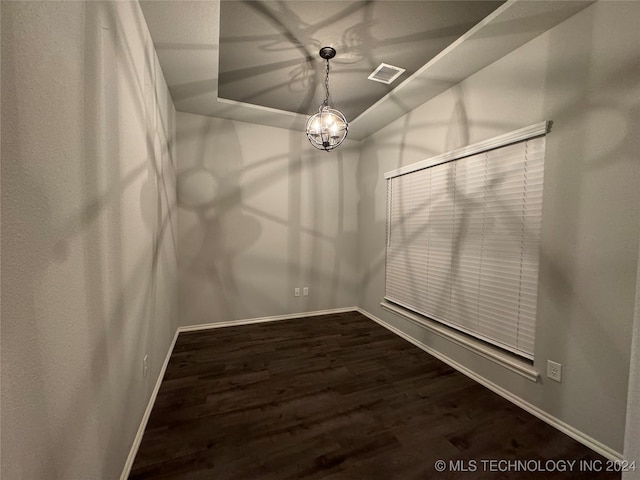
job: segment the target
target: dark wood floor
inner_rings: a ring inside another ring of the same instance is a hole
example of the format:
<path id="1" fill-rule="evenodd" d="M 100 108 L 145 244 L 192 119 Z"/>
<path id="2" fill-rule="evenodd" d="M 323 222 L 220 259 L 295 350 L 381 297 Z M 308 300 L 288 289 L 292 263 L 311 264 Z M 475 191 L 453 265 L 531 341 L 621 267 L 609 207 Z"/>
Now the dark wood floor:
<path id="1" fill-rule="evenodd" d="M 474 479 L 585 478 L 620 478 L 619 473 L 580 473 L 580 460 L 607 460 L 356 312 L 180 334 L 176 344 L 129 479 L 357 479 L 370 480 L 448 478 Z M 576 460 L 573 471 L 554 473 L 519 472 L 503 463 L 488 464 L 488 460 L 528 459 L 528 468 L 546 464 L 548 460 Z M 447 468 L 441 473 L 435 470 L 435 461 L 443 459 Z M 451 472 L 451 466 L 473 470 L 475 461 L 475 472 Z"/>

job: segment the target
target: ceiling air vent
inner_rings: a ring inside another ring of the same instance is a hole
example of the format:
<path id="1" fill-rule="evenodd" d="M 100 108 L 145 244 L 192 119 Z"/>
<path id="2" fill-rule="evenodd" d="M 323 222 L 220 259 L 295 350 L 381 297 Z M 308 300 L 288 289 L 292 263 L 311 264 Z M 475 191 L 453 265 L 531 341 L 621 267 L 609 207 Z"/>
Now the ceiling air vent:
<path id="1" fill-rule="evenodd" d="M 407 69 L 404 69 L 387 64 L 381 63 L 371 75 L 369 75 L 368 79 L 386 84 L 390 84 L 403 73 Z"/>

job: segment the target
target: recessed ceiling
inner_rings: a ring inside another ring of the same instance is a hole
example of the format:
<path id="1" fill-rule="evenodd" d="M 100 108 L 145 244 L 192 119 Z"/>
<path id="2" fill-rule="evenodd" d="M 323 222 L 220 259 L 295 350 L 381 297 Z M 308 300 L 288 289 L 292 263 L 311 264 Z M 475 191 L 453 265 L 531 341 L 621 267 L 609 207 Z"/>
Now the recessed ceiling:
<path id="1" fill-rule="evenodd" d="M 330 61 L 330 104 L 344 113 L 349 120 L 355 119 L 430 60 L 501 5 L 503 1 L 225 1 L 221 2 L 218 97 L 306 115 L 315 113 L 324 96 L 325 63 L 317 53 L 322 46 L 331 46 L 337 50 L 337 56 Z M 382 62 L 406 69 L 402 77 L 390 85 L 369 81 L 368 77 Z"/>
<path id="2" fill-rule="evenodd" d="M 324 96 L 324 62 L 317 54 L 322 46 L 332 46 L 339 52 L 330 64 L 330 103 L 344 112 L 350 122 L 349 139 L 362 139 L 583 9 L 594 1 L 528 0 L 488 1 L 415 1 L 381 0 L 359 1 L 234 1 L 142 0 L 141 5 L 176 110 L 186 112 L 292 129 L 303 130 L 307 116 L 316 111 Z M 366 79 L 382 62 L 407 70 L 390 85 Z"/>

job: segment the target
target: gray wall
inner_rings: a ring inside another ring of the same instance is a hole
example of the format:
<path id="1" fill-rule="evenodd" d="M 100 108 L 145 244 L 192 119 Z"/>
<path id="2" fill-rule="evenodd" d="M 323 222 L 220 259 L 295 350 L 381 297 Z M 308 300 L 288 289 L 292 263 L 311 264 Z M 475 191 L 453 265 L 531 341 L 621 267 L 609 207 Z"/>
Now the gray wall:
<path id="1" fill-rule="evenodd" d="M 623 443 L 639 238 L 638 150 L 639 73 L 638 2 L 601 2 L 589 8 L 360 143 L 350 141 L 331 154 L 315 151 L 299 132 L 186 114 L 175 114 L 139 8 L 136 3 L 2 2 L 2 324 L 1 329 L 2 475 L 11 478 L 116 478 L 120 473 L 178 322 L 188 325 L 359 305 L 511 392 L 620 452 Z M 536 365 L 542 371 L 547 358 L 564 363 L 563 383 L 532 383 L 379 309 L 384 289 L 385 171 L 548 118 L 555 122 L 547 147 Z M 173 159 L 174 114 L 178 129 L 179 171 Z M 293 287 L 310 287 L 309 297 L 293 298 Z M 150 372 L 142 378 L 142 357 L 149 353 Z"/>
<path id="2" fill-rule="evenodd" d="M 329 153 L 313 149 L 302 132 L 183 113 L 177 113 L 177 125 L 179 228 L 179 302 L 181 325 L 190 325 L 356 306 L 357 296 L 357 233 L 356 174 L 360 143 L 347 140 L 339 149 Z M 309 287 L 309 296 L 293 297 L 294 287 Z"/>
<path id="3" fill-rule="evenodd" d="M 138 4 L 126 2 L 2 2 L 2 248 L 1 363 L 2 477 L 9 479 L 118 479 L 176 328 L 177 291 L 175 169 L 171 146 L 174 135 L 174 110 Z M 149 356 L 149 373 L 143 378 L 142 361 L 146 352 Z"/>
<path id="4" fill-rule="evenodd" d="M 640 349 L 640 258 L 638 258 L 638 265 L 636 287 L 636 298 L 632 344 L 631 364 L 629 378 L 629 389 L 628 402 L 626 416 L 626 425 L 624 449 L 624 455 L 625 459 L 631 462 L 636 461 L 636 467 L 640 456 Z M 624 472 L 622 478 L 625 480 L 631 480 L 640 476 L 640 472 L 636 470 L 632 471 Z"/>
<path id="5" fill-rule="evenodd" d="M 639 146 L 640 38 L 637 21 L 640 15 L 640 2 L 600 2 L 586 9 L 363 141 L 358 179 L 359 207 L 359 247 L 363 286 L 358 305 L 503 388 L 621 453 L 623 446 L 639 232 Z M 535 366 L 543 373 L 548 358 L 563 364 L 563 383 L 542 380 L 535 384 L 379 308 L 384 291 L 384 272 L 386 187 L 383 175 L 386 171 L 543 120 L 554 120 L 553 132 L 547 137 Z"/>

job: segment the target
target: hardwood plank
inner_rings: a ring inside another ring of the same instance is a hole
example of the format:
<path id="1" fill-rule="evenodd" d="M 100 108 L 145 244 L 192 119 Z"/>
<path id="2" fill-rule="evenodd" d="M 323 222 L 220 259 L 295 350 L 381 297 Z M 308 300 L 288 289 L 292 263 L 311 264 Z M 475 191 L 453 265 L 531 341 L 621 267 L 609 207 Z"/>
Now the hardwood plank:
<path id="1" fill-rule="evenodd" d="M 535 473 L 519 471 L 486 471 L 480 460 L 598 460 L 606 462 L 602 457 L 358 313 L 352 312 L 318 317 L 184 333 L 177 340 L 129 479 L 351 479 L 500 478 L 509 479 L 542 476 L 547 479 L 595 478 L 620 479 L 618 472 L 589 473 L 576 471 Z M 476 462 L 476 472 L 437 472 L 433 466 L 439 458 L 449 462 Z"/>

